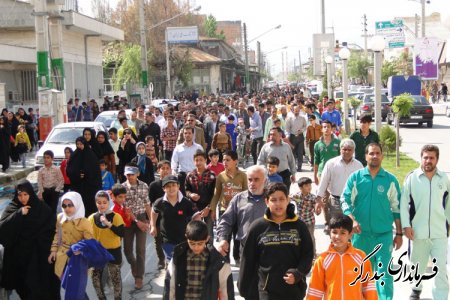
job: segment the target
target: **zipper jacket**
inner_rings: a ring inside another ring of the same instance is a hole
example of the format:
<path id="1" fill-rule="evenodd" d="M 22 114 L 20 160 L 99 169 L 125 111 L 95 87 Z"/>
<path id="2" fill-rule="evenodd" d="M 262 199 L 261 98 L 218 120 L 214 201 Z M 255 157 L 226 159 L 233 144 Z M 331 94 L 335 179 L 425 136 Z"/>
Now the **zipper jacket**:
<path id="1" fill-rule="evenodd" d="M 379 234 L 391 232 L 394 219 L 400 219 L 400 212 L 399 203 L 401 195 L 399 185 L 395 176 L 381 168 L 376 176 L 372 177 L 367 167 L 351 174 L 345 186 L 341 199 L 341 205 L 344 215 L 352 214 L 360 225 L 362 233 L 371 234 Z"/>
<path id="2" fill-rule="evenodd" d="M 450 183 L 446 174 L 438 169 L 430 181 L 421 168 L 418 168 L 408 175 L 405 181 L 400 204 L 401 212 L 401 219 L 402 227 L 412 227 L 414 231 L 414 237 L 418 239 L 447 238 L 447 230 L 450 217 L 450 208 L 448 204 L 448 197 L 450 190 Z"/>
<path id="3" fill-rule="evenodd" d="M 363 300 L 374 300 L 378 299 L 376 287 L 374 280 L 367 280 L 362 282 L 367 273 L 369 273 L 368 279 L 372 278 L 373 272 L 370 260 L 363 261 L 366 255 L 362 250 L 355 248 L 349 243 L 348 249 L 342 254 L 338 253 L 331 244 L 328 249 L 317 258 L 314 265 L 308 290 L 306 300 L 314 300 L 318 299 L 322 300 Z M 361 279 L 357 280 L 355 284 L 351 286 L 350 283 L 354 282 L 360 273 L 361 267 L 363 265 L 363 271 Z M 358 268 L 358 272 L 354 272 L 354 268 Z"/>
<path id="4" fill-rule="evenodd" d="M 249 230 L 248 236 L 244 245 L 240 269 L 238 284 L 240 295 L 246 299 L 273 300 L 298 299 L 302 299 L 306 293 L 306 275 L 310 272 L 313 256 L 313 246 L 310 234 L 304 222 L 298 219 L 294 211 L 295 209 L 293 204 L 289 204 L 287 211 L 287 219 L 280 223 L 276 223 L 271 220 L 268 208 L 264 217 L 253 222 Z M 294 284 L 287 284 L 283 278 L 286 273 L 292 273 L 296 280 Z"/>

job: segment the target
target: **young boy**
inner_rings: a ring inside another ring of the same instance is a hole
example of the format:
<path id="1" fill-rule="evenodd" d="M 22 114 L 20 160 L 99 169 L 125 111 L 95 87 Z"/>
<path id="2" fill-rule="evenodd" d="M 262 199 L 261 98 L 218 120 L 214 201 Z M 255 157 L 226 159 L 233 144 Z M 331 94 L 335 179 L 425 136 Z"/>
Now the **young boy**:
<path id="1" fill-rule="evenodd" d="M 235 131 L 237 135 L 236 148 L 236 152 L 238 153 L 239 163 L 240 165 L 241 163 L 243 167 L 244 166 L 245 154 L 245 147 L 247 139 L 247 134 L 245 126 L 244 119 L 239 117 L 238 121 L 238 125 L 235 129 Z"/>
<path id="2" fill-rule="evenodd" d="M 165 193 L 163 197 L 157 200 L 154 204 L 151 211 L 151 229 L 150 233 L 154 238 L 157 234 L 156 221 L 160 215 L 160 226 L 159 226 L 163 240 L 163 250 L 166 257 L 166 261 L 169 262 L 172 258 L 175 245 L 185 241 L 185 235 L 186 225 L 194 214 L 192 203 L 180 193 L 180 188 L 177 176 L 169 175 L 164 178 L 162 182 L 163 188 Z M 199 212 L 197 216 L 201 216 Z"/>
<path id="3" fill-rule="evenodd" d="M 312 180 L 307 177 L 301 177 L 298 182 L 298 184 L 300 191 L 292 196 L 292 200 L 296 203 L 297 209 L 297 214 L 302 221 L 306 224 L 312 239 L 314 247 L 314 254 L 315 252 L 315 241 L 314 234 L 315 220 L 314 211 L 315 213 L 316 196 L 311 193 L 312 187 Z"/>
<path id="4" fill-rule="evenodd" d="M 233 115 L 229 115 L 227 119 L 228 122 L 226 124 L 226 132 L 231 136 L 232 140 L 232 150 L 235 151 L 236 151 L 236 141 L 237 135 L 235 131 L 236 125 L 234 124 L 235 120 L 235 118 Z"/>
<path id="5" fill-rule="evenodd" d="M 106 162 L 104 159 L 100 159 L 99 161 L 100 171 L 101 169 L 102 185 L 102 189 L 106 191 L 107 190 L 111 190 L 111 189 L 115 182 L 114 183 L 114 179 L 112 175 L 107 169 Z"/>
<path id="6" fill-rule="evenodd" d="M 219 162 L 219 156 L 220 154 L 218 150 L 214 149 L 213 149 L 208 152 L 208 156 L 210 160 L 210 162 L 207 166 L 207 170 L 208 169 L 214 173 L 217 176 L 226 169 L 225 168 L 223 164 L 224 163 Z"/>
<path id="7" fill-rule="evenodd" d="M 14 146 L 16 147 L 16 150 L 19 155 L 20 160 L 22 163 L 22 167 L 26 169 L 26 161 L 27 153 L 31 150 L 32 146 L 31 145 L 30 140 L 25 130 L 25 125 L 19 125 L 18 127 L 18 131 L 15 137 L 15 142 Z"/>
<path id="8" fill-rule="evenodd" d="M 104 269 L 94 268 L 92 275 L 92 280 L 94 288 L 99 299 L 106 299 L 106 298 L 102 284 L 102 277 L 103 271 L 107 268 L 114 290 L 114 299 L 122 299 L 122 292 L 121 267 L 122 262 L 121 241 L 124 234 L 124 222 L 120 214 L 115 213 L 109 209 L 109 205 L 110 199 L 107 191 L 98 191 L 95 197 L 96 204 L 98 211 L 87 218 L 91 222 L 95 239 L 114 257 L 113 261 L 108 262 Z"/>
<path id="9" fill-rule="evenodd" d="M 192 221 L 187 224 L 185 235 L 187 241 L 177 245 L 174 250 L 174 256 L 169 265 L 166 273 L 163 300 L 176 299 L 234 299 L 234 291 L 233 280 L 230 266 L 213 246 L 207 245 L 208 240 L 212 238 L 208 234 L 208 228 L 202 221 Z M 212 274 L 207 277 L 206 274 Z"/>
<path id="10" fill-rule="evenodd" d="M 212 148 L 218 150 L 220 154 L 219 159 L 220 163 L 222 160 L 222 156 L 224 152 L 228 150 L 232 150 L 232 141 L 231 137 L 226 131 L 226 124 L 221 122 L 219 124 L 219 132 L 215 133 L 212 143 Z"/>
<path id="11" fill-rule="evenodd" d="M 116 184 L 112 187 L 110 196 L 111 196 L 114 205 L 112 210 L 121 216 L 124 222 L 124 227 L 128 228 L 129 227 L 131 226 L 131 213 L 130 209 L 125 207 L 124 203 L 126 199 L 126 193 L 127 191 L 125 187 L 121 184 Z"/>
<path id="12" fill-rule="evenodd" d="M 64 187 L 64 178 L 62 173 L 59 167 L 57 167 L 53 164 L 54 154 L 51 150 L 45 151 L 43 156 L 44 160 L 44 166 L 38 172 L 38 197 L 40 200 L 44 200 L 47 205 L 51 208 L 53 213 L 56 214 L 59 198 L 60 191 L 62 191 Z"/>
<path id="13" fill-rule="evenodd" d="M 186 196 L 192 201 L 193 207 L 195 212 L 200 211 L 201 215 L 208 227 L 208 233 L 211 238 L 210 242 L 212 246 L 213 228 L 213 222 L 210 216 L 210 202 L 214 195 L 216 180 L 216 175 L 210 170 L 206 168 L 207 157 L 205 152 L 198 150 L 194 155 L 194 159 L 195 169 L 187 174 L 185 183 L 186 187 Z"/>
<path id="14" fill-rule="evenodd" d="M 156 155 L 155 140 L 156 139 L 152 136 L 150 135 L 145 137 L 146 150 L 146 154 L 148 158 L 152 161 L 154 167 L 155 166 L 156 166 L 158 162 L 158 159 Z"/>
<path id="15" fill-rule="evenodd" d="M 269 183 L 276 182 L 283 182 L 283 180 L 281 176 L 278 173 L 277 174 L 280 161 L 279 160 L 277 157 L 272 156 L 267 159 L 268 180 Z"/>
<path id="16" fill-rule="evenodd" d="M 353 222 L 351 218 L 344 215 L 331 219 L 329 224 L 330 230 L 331 244 L 326 252 L 319 255 L 314 265 L 308 290 L 306 300 L 322 299 L 327 300 L 333 299 L 372 300 L 378 299 L 377 292 L 374 279 L 369 280 L 372 276 L 372 269 L 370 260 L 363 261 L 366 256 L 364 252 L 358 249 L 354 248 L 350 242 L 352 235 Z M 361 279 L 355 280 L 359 274 L 362 274 Z M 362 281 L 368 273 L 367 280 L 363 282 Z M 356 269 L 357 273 L 352 271 Z"/>
<path id="17" fill-rule="evenodd" d="M 322 135 L 322 126 L 316 122 L 316 116 L 313 114 L 309 115 L 308 114 L 308 119 L 310 123 L 311 124 L 307 127 L 306 140 L 306 144 L 307 144 L 309 148 L 310 158 L 310 163 L 312 167 L 314 163 L 314 147 L 315 143 L 319 140 Z"/>

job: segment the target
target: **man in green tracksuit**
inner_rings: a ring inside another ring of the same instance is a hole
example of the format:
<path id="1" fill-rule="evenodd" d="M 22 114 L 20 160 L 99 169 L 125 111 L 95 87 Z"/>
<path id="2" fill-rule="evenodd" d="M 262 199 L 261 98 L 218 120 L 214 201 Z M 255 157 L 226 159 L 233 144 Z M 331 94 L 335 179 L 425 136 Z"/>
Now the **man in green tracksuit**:
<path id="1" fill-rule="evenodd" d="M 432 289 L 433 299 L 438 300 L 448 299 L 449 285 L 446 272 L 448 225 L 450 221 L 450 207 L 447 202 L 450 189 L 450 183 L 446 174 L 436 168 L 439 158 L 439 148 L 434 145 L 424 145 L 421 151 L 421 166 L 408 175 L 405 181 L 402 194 L 400 210 L 401 212 L 401 220 L 405 233 L 406 237 L 412 241 L 412 250 L 410 259 L 413 265 L 418 263 L 418 271 L 421 275 L 425 273 L 429 257 L 436 259 L 435 265 L 439 268 Z M 422 288 L 422 283 L 418 284 L 415 280 L 412 284 L 412 293 L 410 297 L 411 300 L 420 299 L 420 295 Z"/>
<path id="2" fill-rule="evenodd" d="M 378 244 L 382 245 L 378 252 L 370 258 L 374 271 L 381 275 L 384 271 L 384 277 L 377 281 L 377 291 L 380 300 L 393 300 L 393 278 L 387 273 L 387 268 L 392 255 L 392 244 L 394 244 L 396 250 L 400 248 L 402 244 L 402 229 L 400 221 L 400 211 L 399 206 L 400 196 L 400 188 L 396 177 L 382 168 L 381 165 L 383 158 L 382 150 L 380 144 L 372 143 L 367 146 L 365 153 L 368 164 L 365 168 L 357 171 L 350 175 L 341 198 L 341 207 L 344 214 L 350 216 L 353 220 L 353 225 L 354 233 L 352 239 L 353 246 L 362 250 L 367 254 L 371 253 Z M 394 243 L 392 243 L 392 223 L 395 222 L 396 230 Z"/>

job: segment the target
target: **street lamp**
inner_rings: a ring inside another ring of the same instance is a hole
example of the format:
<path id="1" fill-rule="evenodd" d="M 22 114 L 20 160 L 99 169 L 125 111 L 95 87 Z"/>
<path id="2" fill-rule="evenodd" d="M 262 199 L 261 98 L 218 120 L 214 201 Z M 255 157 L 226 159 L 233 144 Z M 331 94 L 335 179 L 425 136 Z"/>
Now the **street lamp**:
<path id="1" fill-rule="evenodd" d="M 325 58 L 325 61 L 327 69 L 327 86 L 328 98 L 331 99 L 332 97 L 332 87 L 331 82 L 332 78 L 331 73 L 331 65 L 333 61 L 333 57 L 331 55 L 327 55 Z"/>
<path id="2" fill-rule="evenodd" d="M 343 104 L 343 110 L 344 118 L 343 116 L 344 127 L 346 134 L 349 134 L 349 128 L 347 120 L 348 118 L 348 81 L 347 66 L 348 60 L 350 56 L 350 51 L 347 47 L 343 47 L 339 52 L 339 56 L 342 61 L 342 80 L 343 94 L 343 98 L 342 102 Z M 356 125 L 355 123 L 355 127 L 356 129 Z"/>
<path id="3" fill-rule="evenodd" d="M 381 126 L 381 80 L 382 58 L 382 52 L 385 48 L 385 41 L 383 37 L 376 34 L 371 40 L 370 44 L 370 48 L 374 51 L 374 94 L 375 126 L 375 130 L 380 134 Z"/>

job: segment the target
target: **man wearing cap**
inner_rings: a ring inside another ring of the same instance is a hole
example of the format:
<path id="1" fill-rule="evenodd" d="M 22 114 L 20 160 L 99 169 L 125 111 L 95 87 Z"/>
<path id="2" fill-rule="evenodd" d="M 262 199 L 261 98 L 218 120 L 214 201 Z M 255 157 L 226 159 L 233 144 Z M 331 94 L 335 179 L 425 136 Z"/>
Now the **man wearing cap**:
<path id="1" fill-rule="evenodd" d="M 360 117 L 360 129 L 353 132 L 350 137 L 355 143 L 356 146 L 355 151 L 355 158 L 359 161 L 365 166 L 368 164 L 365 158 L 365 150 L 367 146 L 371 143 L 379 143 L 379 137 L 377 132 L 371 130 L 370 128 L 372 120 L 372 116 L 367 114 Z"/>
<path id="2" fill-rule="evenodd" d="M 187 174 L 195 169 L 194 159 L 194 155 L 198 149 L 203 151 L 202 146 L 198 144 L 193 141 L 194 127 L 188 125 L 183 128 L 182 132 L 184 141 L 176 146 L 172 154 L 171 167 L 174 173 L 178 175 L 180 186 L 181 191 L 185 196 L 185 181 Z M 190 114 L 189 119 L 193 118 Z"/>
<path id="3" fill-rule="evenodd" d="M 151 206 L 148 194 L 148 185 L 138 179 L 139 169 L 136 164 L 130 164 L 125 165 L 124 174 L 127 179 L 122 185 L 127 189 L 124 205 L 130 214 L 130 218 L 132 222 L 131 226 L 125 228 L 124 235 L 124 253 L 127 260 L 131 267 L 131 271 L 135 281 L 135 289 L 141 289 L 143 285 L 143 278 L 145 271 L 145 256 L 147 231 L 149 231 L 149 221 L 151 218 Z M 133 252 L 133 243 L 135 239 L 136 257 Z"/>
<path id="4" fill-rule="evenodd" d="M 326 102 L 327 110 L 323 112 L 322 117 L 322 121 L 327 120 L 328 120 L 333 124 L 335 124 L 338 131 L 341 131 L 342 123 L 341 116 L 338 110 L 335 109 L 335 102 L 332 98 Z"/>

